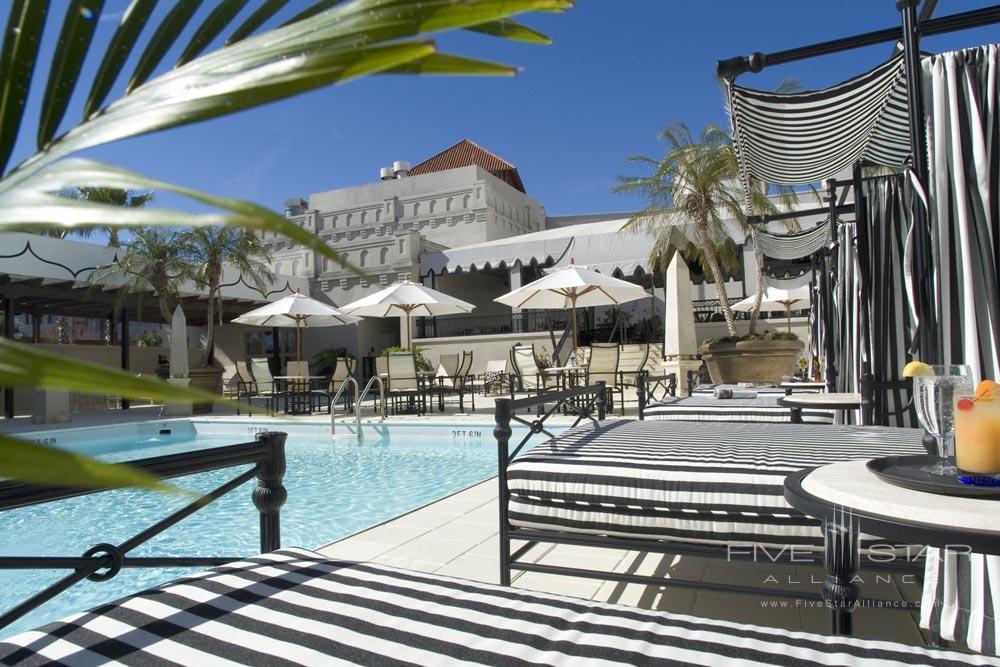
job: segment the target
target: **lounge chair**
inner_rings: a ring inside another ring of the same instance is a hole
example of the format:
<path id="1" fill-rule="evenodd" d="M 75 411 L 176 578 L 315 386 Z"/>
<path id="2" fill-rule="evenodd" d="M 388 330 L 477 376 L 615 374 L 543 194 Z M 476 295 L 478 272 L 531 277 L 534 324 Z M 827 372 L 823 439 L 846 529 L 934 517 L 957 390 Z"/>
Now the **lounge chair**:
<path id="1" fill-rule="evenodd" d="M 418 374 L 415 355 L 412 351 L 388 352 L 387 359 L 387 374 L 388 378 L 386 392 L 393 405 L 394 411 L 398 410 L 405 398 L 411 409 L 415 409 L 418 414 L 424 414 L 424 393 L 421 380 Z"/>
<path id="2" fill-rule="evenodd" d="M 310 376 L 308 361 L 288 361 L 286 364 L 286 376 L 295 377 L 301 377 L 305 378 Z"/>
<path id="3" fill-rule="evenodd" d="M 636 382 L 636 376 L 641 372 L 646 371 L 646 364 L 649 357 L 650 345 L 646 343 L 642 344 L 636 344 L 622 345 L 620 349 L 619 358 L 619 383 L 623 386 L 635 386 Z M 659 374 L 659 369 L 655 369 L 652 373 Z"/>
<path id="4" fill-rule="evenodd" d="M 329 402 L 336 394 L 347 379 L 353 376 L 349 362 L 350 357 L 336 357 L 334 361 L 334 366 L 329 380 L 326 387 L 323 389 L 314 390 L 314 395 L 318 398 L 325 399 L 329 409 Z M 354 395 L 346 390 L 342 395 L 343 402 L 346 410 L 350 412 L 353 408 Z"/>
<path id="5" fill-rule="evenodd" d="M 624 416 L 624 389 L 623 378 L 620 372 L 620 346 L 616 343 L 592 343 L 590 357 L 587 365 L 586 384 L 593 384 L 604 381 L 609 400 L 608 405 L 609 411 L 614 409 L 614 394 L 618 392 L 619 398 L 620 414 Z"/>
<path id="6" fill-rule="evenodd" d="M 539 393 L 556 388 L 555 378 L 553 375 L 544 373 L 539 369 L 535 360 L 535 354 L 534 345 L 516 345 L 511 348 L 510 358 L 511 366 L 514 370 L 515 377 L 511 379 L 510 390 L 512 396 L 518 391 L 528 393 Z"/>
<path id="7" fill-rule="evenodd" d="M 84 614 L 0 641 L 0 662 L 7 664 L 90 664 L 119 658 L 132 663 L 158 663 L 170 660 L 187 664 L 210 664 L 236 661 L 246 664 L 324 664 L 347 661 L 359 664 L 560 664 L 776 664 L 899 665 L 996 664 L 994 659 L 952 650 L 777 629 L 509 588 L 381 565 L 331 559 L 305 549 L 282 549 L 239 561 L 139 593 Z"/>
<path id="8" fill-rule="evenodd" d="M 257 396 L 265 397 L 269 398 L 269 403 L 272 409 L 277 409 L 277 401 L 281 393 L 274 380 L 270 369 L 269 360 L 265 358 L 251 358 L 248 363 L 249 369 L 254 379 L 257 390 Z"/>
<path id="9" fill-rule="evenodd" d="M 748 422 L 792 423 L 792 409 L 778 404 L 779 399 L 785 395 L 781 387 L 764 387 L 747 390 L 736 385 L 700 385 L 688 397 L 656 396 L 656 389 L 650 385 L 661 378 L 647 374 L 639 376 L 640 384 L 637 388 L 640 420 L 680 421 Z M 821 409 L 802 409 L 802 423 L 819 424 L 833 424 L 835 420 L 834 411 Z M 745 392 L 756 393 L 754 397 L 716 399 L 716 391 L 727 390 L 734 392 Z"/>
<path id="10" fill-rule="evenodd" d="M 264 399 L 265 409 L 272 410 L 276 399 L 273 382 L 266 359 L 252 359 L 248 362 L 244 361 L 235 362 L 237 377 L 237 401 L 246 400 L 250 410 L 249 414 L 252 416 L 253 399 Z M 263 369 L 258 369 L 261 374 L 261 380 L 252 372 L 258 364 L 263 364 Z M 240 407 L 237 405 L 237 415 L 240 415 Z"/>

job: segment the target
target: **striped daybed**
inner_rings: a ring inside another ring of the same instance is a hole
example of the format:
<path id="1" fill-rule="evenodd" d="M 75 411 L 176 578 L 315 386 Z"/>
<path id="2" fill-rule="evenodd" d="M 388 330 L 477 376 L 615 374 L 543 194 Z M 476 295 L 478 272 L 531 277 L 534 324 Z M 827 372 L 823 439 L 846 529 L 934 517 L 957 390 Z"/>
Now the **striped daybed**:
<path id="1" fill-rule="evenodd" d="M 753 422 L 790 423 L 792 419 L 792 409 L 778 404 L 778 400 L 785 395 L 783 390 L 781 394 L 763 393 L 754 398 L 717 399 L 710 394 L 696 394 L 689 397 L 665 397 L 645 405 L 640 404 L 640 419 L 674 421 Z M 802 423 L 833 424 L 835 417 L 833 411 L 818 409 L 806 409 L 802 411 Z"/>
<path id="2" fill-rule="evenodd" d="M 722 545 L 749 544 L 823 546 L 819 522 L 792 509 L 784 499 L 784 480 L 788 473 L 829 463 L 878 456 L 924 454 L 921 430 L 884 427 L 835 426 L 743 423 L 651 422 L 607 419 L 598 426 L 578 426 L 514 459 L 506 468 L 509 522 L 512 527 L 556 532 Z"/>
<path id="3" fill-rule="evenodd" d="M 332 664 L 403 665 L 483 664 L 488 665 L 553 665 L 712 664 L 732 666 L 824 664 L 831 665 L 903 664 L 907 665 L 1000 664 L 994 659 L 946 650 L 927 649 L 895 643 L 826 636 L 587 601 L 477 583 L 372 564 L 335 561 L 302 549 L 277 551 L 187 577 L 0 642 L 0 663 L 21 665 L 182 664 L 328 665 Z"/>

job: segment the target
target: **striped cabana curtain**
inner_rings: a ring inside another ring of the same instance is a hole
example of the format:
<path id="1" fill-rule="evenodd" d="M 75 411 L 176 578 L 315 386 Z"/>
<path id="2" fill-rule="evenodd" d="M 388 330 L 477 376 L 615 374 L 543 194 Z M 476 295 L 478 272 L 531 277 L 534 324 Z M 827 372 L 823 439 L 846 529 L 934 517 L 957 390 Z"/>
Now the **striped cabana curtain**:
<path id="1" fill-rule="evenodd" d="M 1000 270 L 1000 120 L 1000 53 L 996 44 L 925 58 L 922 63 L 928 134 L 930 214 L 934 241 L 936 296 L 945 360 L 971 365 L 976 378 L 1000 379 L 1000 320 L 997 281 Z M 947 639 L 958 641 L 981 653 L 998 653 L 1000 591 L 1000 557 L 933 550 L 928 553 L 920 624 Z"/>
<path id="2" fill-rule="evenodd" d="M 823 90 L 794 93 L 777 93 L 746 88 L 731 82 L 727 84 L 734 142 L 748 194 L 750 180 L 793 185 L 820 181 L 840 175 L 858 161 L 890 166 L 904 165 L 910 151 L 905 79 L 901 54 L 865 73 Z"/>

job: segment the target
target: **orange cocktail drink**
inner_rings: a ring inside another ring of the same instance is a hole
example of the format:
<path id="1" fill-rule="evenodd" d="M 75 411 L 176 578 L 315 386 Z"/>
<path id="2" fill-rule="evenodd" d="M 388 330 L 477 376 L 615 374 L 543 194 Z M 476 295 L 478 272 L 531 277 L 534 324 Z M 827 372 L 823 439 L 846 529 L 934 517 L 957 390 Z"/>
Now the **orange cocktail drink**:
<path id="1" fill-rule="evenodd" d="M 974 396 L 960 398 L 956 401 L 955 420 L 955 437 L 956 465 L 959 470 L 974 473 L 985 474 L 1000 473 L 1000 386 L 989 380 L 981 382 Z"/>

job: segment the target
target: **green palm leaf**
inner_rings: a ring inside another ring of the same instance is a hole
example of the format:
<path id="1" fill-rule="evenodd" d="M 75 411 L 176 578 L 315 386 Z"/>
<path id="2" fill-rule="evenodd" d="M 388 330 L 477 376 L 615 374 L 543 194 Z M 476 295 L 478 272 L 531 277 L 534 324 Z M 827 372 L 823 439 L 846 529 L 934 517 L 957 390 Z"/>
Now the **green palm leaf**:
<path id="1" fill-rule="evenodd" d="M 229 24 L 245 6 L 248 0 L 222 0 L 197 30 L 177 62 L 177 66 L 185 64 L 199 55 Z"/>
<path id="2" fill-rule="evenodd" d="M 21 122 L 48 8 L 48 0 L 13 0 L 0 57 L 0 174 L 4 170 L 14 147 Z"/>
<path id="3" fill-rule="evenodd" d="M 266 0 L 243 24 L 242 23 L 226 41 L 227 46 L 240 41 L 251 35 L 270 18 L 284 7 L 288 2 L 288 0 Z"/>
<path id="4" fill-rule="evenodd" d="M 67 6 L 67 11 L 58 40 L 43 99 L 37 139 L 38 147 L 42 148 L 51 140 L 64 116 L 68 104 L 76 85 L 82 65 L 87 53 L 105 0 L 72 0 Z"/>
<path id="5" fill-rule="evenodd" d="M 380 74 L 404 74 L 447 75 L 510 76 L 517 74 L 519 68 L 492 62 L 445 54 L 432 54 L 418 60 L 408 62 L 402 65 L 385 70 Z"/>
<path id="6" fill-rule="evenodd" d="M 140 34 L 156 5 L 157 0 L 134 0 L 124 12 L 122 19 L 111 40 L 96 74 L 84 108 L 84 118 L 90 117 L 104 102 L 136 43 Z"/>
<path id="7" fill-rule="evenodd" d="M 70 452 L 52 448 L 0 434 L 0 476 L 38 485 L 75 487 L 89 489 L 109 489 L 125 487 L 136 487 L 159 491 L 181 492 L 178 488 L 164 483 L 154 476 L 142 470 L 125 465 L 104 463 L 95 459 Z"/>
<path id="8" fill-rule="evenodd" d="M 467 30 L 500 37 L 520 42 L 547 45 L 552 43 L 551 39 L 542 33 L 512 20 L 498 20 L 468 27 Z"/>
<path id="9" fill-rule="evenodd" d="M 166 53 L 175 42 L 201 4 L 201 0 L 177 0 L 175 5 L 165 18 L 153 35 L 142 54 L 134 72 L 126 87 L 126 94 L 131 92 L 146 81 L 162 60 Z"/>
<path id="10" fill-rule="evenodd" d="M 75 360 L 0 337 L 0 380 L 5 386 L 20 387 L 41 387 L 87 393 L 97 393 L 115 395 L 131 399 L 141 399 L 163 402 L 207 402 L 235 407 L 236 403 L 219 395 L 197 389 L 175 386 L 155 377 L 147 377 L 128 373 L 103 365 Z"/>

